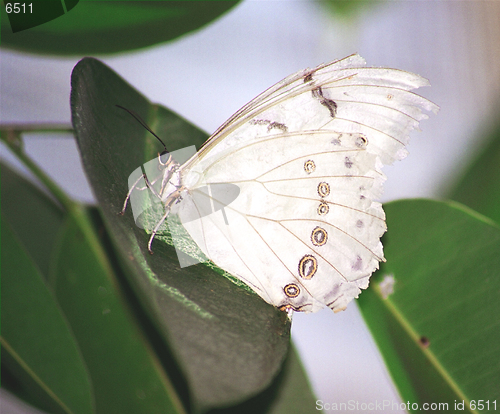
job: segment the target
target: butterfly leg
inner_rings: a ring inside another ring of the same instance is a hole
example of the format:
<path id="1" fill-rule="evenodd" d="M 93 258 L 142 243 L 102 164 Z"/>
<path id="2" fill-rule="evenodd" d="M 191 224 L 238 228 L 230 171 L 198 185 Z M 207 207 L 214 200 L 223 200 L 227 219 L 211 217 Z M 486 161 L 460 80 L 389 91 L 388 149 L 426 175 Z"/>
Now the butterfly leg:
<path id="1" fill-rule="evenodd" d="M 130 188 L 128 192 L 121 211 L 119 213 L 120 215 L 124 215 L 127 205 L 133 191 L 136 190 L 142 191 L 146 189 L 151 190 L 154 195 L 161 200 L 161 196 L 156 191 L 153 186 L 158 180 L 161 176 L 156 177 L 151 183 L 144 172 L 134 183 Z M 136 187 L 143 178 L 146 184 L 146 187 Z"/>
<path id="2" fill-rule="evenodd" d="M 157 233 L 159 228 L 164 222 L 168 215 L 170 211 L 170 209 L 169 207 L 161 218 L 157 223 L 154 228 L 151 234 L 150 238 L 148 242 L 148 250 L 150 254 L 153 254 L 152 248 L 151 248 L 153 240 Z"/>
<path id="3" fill-rule="evenodd" d="M 172 193 L 167 199 L 164 206 L 165 210 L 164 214 L 155 226 L 151 234 L 150 238 L 148 242 L 148 250 L 150 254 L 154 254 L 151 247 L 154 239 L 160 227 L 164 222 L 169 214 L 171 209 L 171 206 L 180 199 L 180 193 L 185 187 L 181 187 Z"/>
<path id="4" fill-rule="evenodd" d="M 146 179 L 146 175 L 144 174 L 142 174 L 130 188 L 125 199 L 122 210 L 118 213 L 121 215 L 124 215 L 127 205 L 132 193 L 136 188 L 137 184 L 139 183 L 141 179 Z"/>

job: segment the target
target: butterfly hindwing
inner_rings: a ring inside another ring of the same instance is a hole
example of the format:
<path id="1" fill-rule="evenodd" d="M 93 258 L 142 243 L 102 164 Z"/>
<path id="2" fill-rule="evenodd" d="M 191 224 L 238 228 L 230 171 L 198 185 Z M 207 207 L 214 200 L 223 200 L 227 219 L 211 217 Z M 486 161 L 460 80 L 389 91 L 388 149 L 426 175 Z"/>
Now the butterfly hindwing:
<path id="1" fill-rule="evenodd" d="M 202 188 L 219 183 L 232 183 L 240 188 L 240 196 L 224 207 L 225 215 L 218 211 L 198 220 L 186 222 L 185 227 L 207 256 L 217 264 L 223 262 L 226 270 L 248 283 L 268 301 L 280 307 L 288 305 L 303 311 L 314 311 L 328 305 L 335 309 L 342 309 L 352 297 L 359 293 L 359 287 L 366 287 L 367 279 L 383 257 L 380 237 L 385 230 L 384 215 L 379 203 L 372 200 L 379 195 L 384 177 L 380 171 L 376 156 L 366 151 L 366 139 L 358 134 L 343 134 L 331 132 L 312 131 L 302 134 L 279 133 L 250 144 L 229 149 L 223 154 L 200 163 L 200 170 L 205 173 Z M 238 168 L 246 156 L 253 157 L 244 163 L 252 168 Z M 299 293 L 295 296 L 287 293 L 295 285 Z M 195 186 L 190 191 L 193 196 L 198 191 Z M 349 300 L 343 300 L 344 292 Z M 186 211 L 181 212 L 181 220 Z"/>

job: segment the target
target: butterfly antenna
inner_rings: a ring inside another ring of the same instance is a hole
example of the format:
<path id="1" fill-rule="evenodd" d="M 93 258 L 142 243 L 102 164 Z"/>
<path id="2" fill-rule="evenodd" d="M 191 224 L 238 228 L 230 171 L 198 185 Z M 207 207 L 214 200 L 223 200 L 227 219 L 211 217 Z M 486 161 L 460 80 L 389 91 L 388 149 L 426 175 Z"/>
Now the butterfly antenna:
<path id="1" fill-rule="evenodd" d="M 168 151 L 165 144 L 164 143 L 151 129 L 141 117 L 136 113 L 135 112 L 124 107 L 119 105 L 115 105 L 115 106 L 124 110 L 130 114 L 132 116 L 149 132 L 155 137 L 156 137 L 158 141 L 162 144 L 164 148 L 164 152 L 161 154 L 168 153 Z"/>

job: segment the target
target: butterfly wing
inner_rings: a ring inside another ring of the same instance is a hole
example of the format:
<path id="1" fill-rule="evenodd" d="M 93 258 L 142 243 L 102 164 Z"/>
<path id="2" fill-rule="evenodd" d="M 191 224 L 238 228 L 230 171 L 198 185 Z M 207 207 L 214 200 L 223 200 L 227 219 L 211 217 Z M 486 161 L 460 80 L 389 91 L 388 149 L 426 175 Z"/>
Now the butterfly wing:
<path id="1" fill-rule="evenodd" d="M 421 109 L 436 110 L 435 105 L 413 93 L 411 89 L 428 84 L 422 77 L 402 71 L 361 67 L 365 62 L 356 54 L 345 59 L 292 75 L 260 95 L 240 110 L 211 137 L 194 158 L 182 166 L 183 183 L 186 188 L 179 214 L 182 224 L 204 253 L 216 264 L 247 283 L 265 300 L 278 307 L 313 312 L 327 306 L 335 310 L 341 310 L 368 285 L 369 277 L 383 258 L 380 236 L 385 232 L 385 217 L 380 203 L 373 201 L 381 195 L 384 176 L 381 171 L 382 165 L 404 157 L 409 132 L 426 116 Z M 234 200 L 226 197 L 223 190 L 215 194 L 205 191 L 215 185 L 237 185 L 240 193 Z M 209 199 L 213 206 L 212 213 L 207 215 L 206 204 L 200 200 Z"/>
<path id="2" fill-rule="evenodd" d="M 410 130 L 418 127 L 418 121 L 429 118 L 421 110 L 437 112 L 438 108 L 435 104 L 410 91 L 429 84 L 428 80 L 416 74 L 395 69 L 364 67 L 365 61 L 361 56 L 354 54 L 343 59 L 319 66 L 313 69 L 306 69 L 289 76 L 268 89 L 244 106 L 226 121 L 203 145 L 196 156 L 186 163 L 185 168 L 189 169 L 191 164 L 206 156 L 213 155 L 241 142 L 252 142 L 256 135 L 248 130 L 254 120 L 269 121 L 275 129 L 283 125 L 291 132 L 309 129 L 321 129 L 365 133 L 371 136 L 367 150 L 380 156 L 385 165 L 405 157 L 407 153 L 404 147 L 408 142 Z M 328 104 L 332 101 L 336 104 L 334 109 Z"/>

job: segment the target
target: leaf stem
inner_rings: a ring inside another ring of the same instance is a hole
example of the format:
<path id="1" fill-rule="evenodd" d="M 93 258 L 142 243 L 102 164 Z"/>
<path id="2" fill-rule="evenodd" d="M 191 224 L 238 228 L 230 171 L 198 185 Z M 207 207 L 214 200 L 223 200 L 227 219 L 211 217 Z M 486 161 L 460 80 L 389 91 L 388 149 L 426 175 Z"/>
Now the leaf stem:
<path id="1" fill-rule="evenodd" d="M 13 123 L 11 124 L 7 123 L 5 124 L 0 124 L 0 129 L 2 133 L 7 132 L 15 132 L 19 133 L 28 132 L 68 132 L 73 133 L 74 131 L 70 124 L 62 123 L 29 123 L 21 124 Z"/>
<path id="2" fill-rule="evenodd" d="M 68 211 L 74 211 L 78 203 L 71 200 L 61 188 L 25 153 L 22 143 L 21 135 L 26 132 L 47 132 L 51 131 L 64 132 L 74 132 L 70 126 L 61 124 L 46 124 L 28 125 L 2 124 L 0 127 L 1 138 L 12 151 L 24 164 L 42 183 L 62 206 Z"/>

